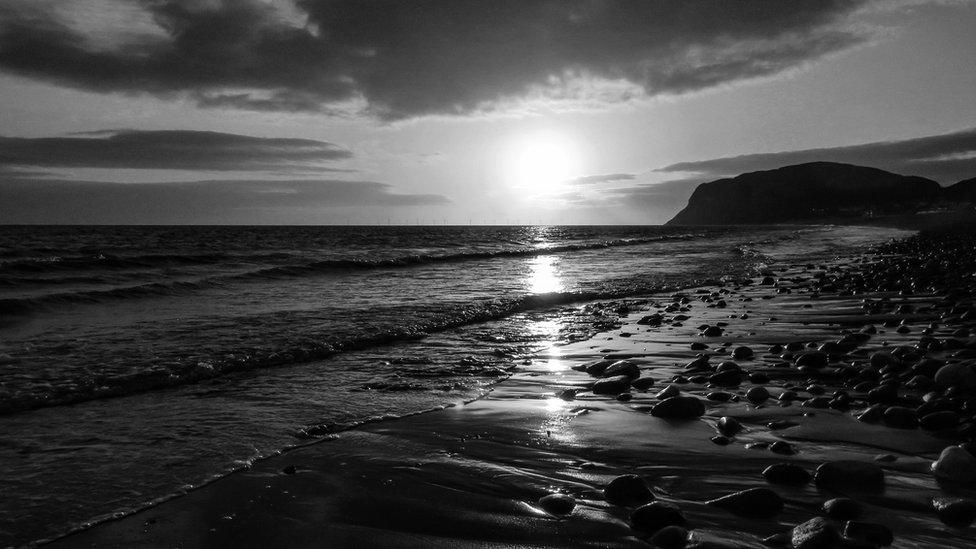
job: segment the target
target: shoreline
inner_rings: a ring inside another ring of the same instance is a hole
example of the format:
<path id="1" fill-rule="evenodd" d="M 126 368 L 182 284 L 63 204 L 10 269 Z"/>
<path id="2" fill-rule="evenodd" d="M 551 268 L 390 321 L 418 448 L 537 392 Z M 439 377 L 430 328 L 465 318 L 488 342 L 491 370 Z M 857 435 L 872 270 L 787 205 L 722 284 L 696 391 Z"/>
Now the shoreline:
<path id="1" fill-rule="evenodd" d="M 464 405 L 345 430 L 330 440 L 296 448 L 146 510 L 52 541 L 56 547 L 119 546 L 351 546 L 364 544 L 395 547 L 554 546 L 647 547 L 648 532 L 631 527 L 632 506 L 607 503 L 602 489 L 616 476 L 637 473 L 660 501 L 673 502 L 687 518 L 692 545 L 720 547 L 763 547 L 762 538 L 784 532 L 818 515 L 817 508 L 831 492 L 807 486 L 785 488 L 767 483 L 760 474 L 766 465 L 790 461 L 811 473 L 823 462 L 849 458 L 883 468 L 887 477 L 883 493 L 856 493 L 866 520 L 894 531 L 895 546 L 963 543 L 967 530 L 946 528 L 924 497 L 976 496 L 968 483 L 937 484 L 928 468 L 944 448 L 973 435 L 970 430 L 942 440 L 920 429 L 900 429 L 858 421 L 853 414 L 871 405 L 869 395 L 844 388 L 836 359 L 825 368 L 803 369 L 766 349 L 772 345 L 834 341 L 863 324 L 906 319 L 909 333 L 898 333 L 897 323 L 842 356 L 869 366 L 883 336 L 882 352 L 915 343 L 937 313 L 918 310 L 942 305 L 941 294 L 877 294 L 877 310 L 865 316 L 861 296 L 826 290 L 832 278 L 856 279 L 854 259 L 828 264 L 828 269 L 777 268 L 771 285 L 726 286 L 682 291 L 689 302 L 670 309 L 671 297 L 658 295 L 661 307 L 631 312 L 620 329 L 538 353 L 486 397 Z M 586 391 L 597 378 L 571 368 L 609 359 L 631 361 L 654 385 L 623 400 Z M 749 488 L 772 488 L 787 504 L 773 517 L 746 520 L 706 501 Z M 674 387 L 706 404 L 702 418 L 674 423 L 647 413 L 662 400 L 654 396 L 678 376 L 684 376 Z M 757 358 L 735 360 L 750 375 L 713 380 L 729 387 L 709 387 L 693 380 L 729 360 L 728 348 L 751 346 Z M 568 517 L 544 510 L 539 498 L 556 492 L 572 496 L 575 506 Z M 733 417 L 746 428 L 721 445 L 713 441 L 720 417 Z M 688 344 L 705 342 L 714 356 L 709 370 L 689 371 L 684 367 L 701 352 Z M 835 409 L 804 382 L 812 380 L 827 393 L 848 391 L 847 411 Z M 758 406 L 747 404 L 746 391 L 763 386 L 772 397 Z M 728 322 L 721 336 L 701 338 L 697 326 Z M 787 390 L 798 393 L 796 404 L 780 407 L 778 397 Z M 780 454 L 768 447 L 783 442 L 796 454 Z M 664 319 L 650 325 L 637 322 L 659 311 Z M 725 403 L 703 397 L 718 391 L 730 395 Z M 777 431 L 765 424 L 779 421 L 798 424 Z M 555 397 L 567 389 L 579 391 L 572 400 Z M 937 338 L 953 338 L 944 327 L 933 330 Z M 903 387 L 896 399 L 917 396 Z M 881 452 L 895 457 L 875 461 Z"/>

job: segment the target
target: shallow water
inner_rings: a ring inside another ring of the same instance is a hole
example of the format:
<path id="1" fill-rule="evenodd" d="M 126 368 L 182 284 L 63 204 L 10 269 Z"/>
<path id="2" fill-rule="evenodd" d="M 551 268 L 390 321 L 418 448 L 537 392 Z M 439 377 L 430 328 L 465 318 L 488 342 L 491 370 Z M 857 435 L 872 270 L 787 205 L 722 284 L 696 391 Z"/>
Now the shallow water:
<path id="1" fill-rule="evenodd" d="M 668 286 L 684 286 L 701 279 L 743 274 L 769 260 L 826 255 L 902 234 L 885 229 L 801 228 L 537 227 L 94 228 L 0 227 L 0 423 L 0 458 L 5 496 L 0 504 L 0 544 L 20 543 L 52 535 L 92 519 L 130 510 L 222 475 L 257 458 L 362 421 L 417 412 L 474 398 L 493 382 L 507 375 L 521 354 L 555 341 L 585 338 L 613 317 L 600 318 L 572 303 L 641 295 Z"/>

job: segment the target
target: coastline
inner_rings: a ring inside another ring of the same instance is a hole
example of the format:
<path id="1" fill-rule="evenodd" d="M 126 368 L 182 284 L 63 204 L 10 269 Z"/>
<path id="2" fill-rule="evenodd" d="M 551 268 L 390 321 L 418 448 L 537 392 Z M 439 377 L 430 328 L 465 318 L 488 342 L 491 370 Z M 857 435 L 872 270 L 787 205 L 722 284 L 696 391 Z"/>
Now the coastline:
<path id="1" fill-rule="evenodd" d="M 662 307 L 630 312 L 622 327 L 587 340 L 552 347 L 531 357 L 485 398 L 443 410 L 360 427 L 259 462 L 249 468 L 157 506 L 54 541 L 54 547 L 350 546 L 419 547 L 647 546 L 648 533 L 631 527 L 631 506 L 607 503 L 602 489 L 618 475 L 640 474 L 659 500 L 676 504 L 687 519 L 692 545 L 720 547 L 764 547 L 762 540 L 821 514 L 818 506 L 839 492 L 808 484 L 797 487 L 773 486 L 759 474 L 768 465 L 789 461 L 812 473 L 823 462 L 850 459 L 883 467 L 886 478 L 883 492 L 851 493 L 865 510 L 861 519 L 893 530 L 895 548 L 932 544 L 959 546 L 969 540 L 965 529 L 946 528 L 932 509 L 931 497 L 976 495 L 966 483 L 938 483 L 928 469 L 941 450 L 972 434 L 958 428 L 956 433 L 903 429 L 859 421 L 853 415 L 867 408 L 869 396 L 849 389 L 849 409 L 833 409 L 806 387 L 811 380 L 828 395 L 843 388 L 835 359 L 825 370 L 803 370 L 767 348 L 775 344 L 832 342 L 870 322 L 880 332 L 843 356 L 854 364 L 870 364 L 872 354 L 917 344 L 924 328 L 942 315 L 945 293 L 922 292 L 851 295 L 824 282 L 856 279 L 855 271 L 873 268 L 854 257 L 820 266 L 769 266 L 773 284 L 727 285 L 684 290 L 688 311 L 667 310 L 671 295 L 653 296 Z M 597 378 L 571 368 L 609 359 L 632 361 L 655 385 L 623 401 L 586 390 Z M 759 376 L 722 389 L 687 380 L 699 374 L 684 367 L 703 351 L 689 347 L 693 341 L 708 344 L 713 366 L 729 360 L 729 349 L 749 345 L 757 358 L 735 360 L 747 373 Z M 701 398 L 708 408 L 702 418 L 675 422 L 650 415 L 657 393 L 678 375 L 687 378 L 674 386 L 684 395 L 730 394 L 727 403 Z M 772 488 L 787 504 L 772 518 L 746 519 L 705 501 L 748 488 Z M 544 511 L 538 499 L 556 491 L 573 496 L 576 506 L 567 517 Z M 734 416 L 745 428 L 724 445 L 713 443 L 718 419 Z M 757 406 L 747 403 L 746 390 L 764 386 L 773 397 Z M 721 337 L 700 337 L 698 326 L 728 322 Z M 888 250 L 870 261 L 908 261 L 907 251 Z M 933 337 L 952 338 L 958 322 L 934 328 Z M 798 393 L 797 402 L 782 407 L 777 397 L 789 389 Z M 778 441 L 790 445 L 795 455 L 778 454 L 767 446 Z M 641 318 L 661 311 L 664 320 L 656 325 L 638 324 Z M 772 430 L 767 423 L 784 420 L 798 425 Z M 580 391 L 570 400 L 555 397 L 567 388 Z M 897 333 L 899 321 L 906 320 L 908 333 Z M 865 297 L 878 305 L 865 314 Z"/>

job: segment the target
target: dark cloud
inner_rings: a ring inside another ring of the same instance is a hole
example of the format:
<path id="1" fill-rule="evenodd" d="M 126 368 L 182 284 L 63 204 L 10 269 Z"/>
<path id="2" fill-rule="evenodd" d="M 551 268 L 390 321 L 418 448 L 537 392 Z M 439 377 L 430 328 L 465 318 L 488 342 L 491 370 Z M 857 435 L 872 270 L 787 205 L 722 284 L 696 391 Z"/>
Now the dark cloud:
<path id="1" fill-rule="evenodd" d="M 743 173 L 772 169 L 788 165 L 819 161 L 831 161 L 876 167 L 905 175 L 914 175 L 926 177 L 945 183 L 950 183 L 976 176 L 976 128 L 940 135 L 903 140 L 878 142 L 851 146 L 756 154 L 679 163 L 659 169 L 666 172 L 694 172 L 709 178 L 736 175 Z"/>
<path id="2" fill-rule="evenodd" d="M 625 173 L 613 173 L 611 174 L 603 174 L 578 177 L 568 181 L 569 184 L 587 185 L 608 182 L 615 182 L 635 179 L 636 175 Z"/>
<path id="3" fill-rule="evenodd" d="M 684 92 L 753 77 L 775 74 L 866 39 L 848 28 L 845 16 L 865 0 L 682 0 L 294 0 L 294 5 L 256 0 L 140 0 L 140 4 L 159 28 L 141 35 L 118 29 L 125 39 L 114 45 L 87 34 L 43 4 L 19 2 L 0 11 L 0 70 L 96 92 L 147 93 L 163 97 L 186 93 L 205 106 L 288 111 L 331 111 L 337 103 L 364 100 L 370 113 L 388 120 L 421 115 L 467 113 L 534 93 L 571 98 L 582 93 L 581 81 L 627 81 L 647 95 Z"/>
<path id="4" fill-rule="evenodd" d="M 388 184 L 364 181 L 325 180 L 259 181 L 255 180 L 133 184 L 52 180 L 13 179 L 0 182 L 0 218 L 5 223 L 151 224 L 205 223 L 320 222 L 341 207 L 367 207 L 394 208 L 412 206 L 434 206 L 450 203 L 446 197 L 429 194 L 394 194 Z"/>
<path id="5" fill-rule="evenodd" d="M 227 171 L 246 171 L 263 170 L 286 171 L 298 170 L 330 171 L 321 164 L 352 157 L 350 152 L 330 143 L 306 139 L 276 138 L 263 138 L 203 131 L 160 131 L 105 130 L 66 137 L 34 138 L 0 137 L 0 166 L 25 166 L 51 168 L 81 167 L 94 168 L 175 169 Z"/>

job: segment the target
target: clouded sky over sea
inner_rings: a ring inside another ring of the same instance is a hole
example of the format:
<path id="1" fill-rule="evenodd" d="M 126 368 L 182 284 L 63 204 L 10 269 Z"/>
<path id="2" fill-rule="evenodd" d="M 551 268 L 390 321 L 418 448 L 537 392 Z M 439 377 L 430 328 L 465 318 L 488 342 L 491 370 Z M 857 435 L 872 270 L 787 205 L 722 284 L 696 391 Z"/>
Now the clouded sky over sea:
<path id="1" fill-rule="evenodd" d="M 932 178 L 946 185 L 976 176 L 976 0 L 684 0 L 0 0 L 0 223 L 661 223 L 682 207 L 696 184 L 729 175 L 816 160 L 847 162 Z"/>

